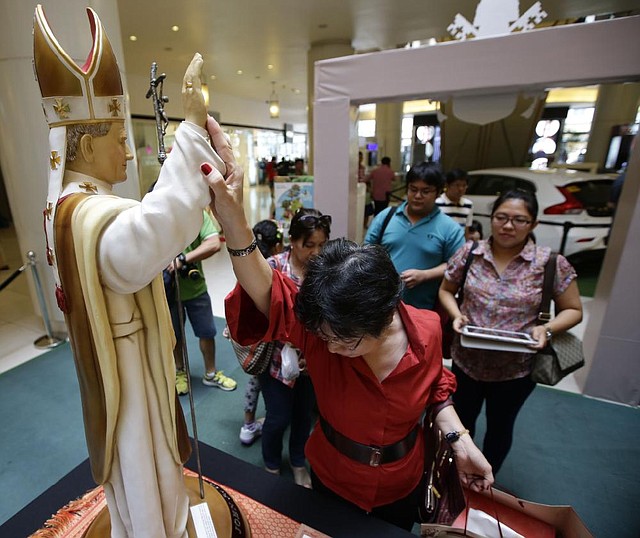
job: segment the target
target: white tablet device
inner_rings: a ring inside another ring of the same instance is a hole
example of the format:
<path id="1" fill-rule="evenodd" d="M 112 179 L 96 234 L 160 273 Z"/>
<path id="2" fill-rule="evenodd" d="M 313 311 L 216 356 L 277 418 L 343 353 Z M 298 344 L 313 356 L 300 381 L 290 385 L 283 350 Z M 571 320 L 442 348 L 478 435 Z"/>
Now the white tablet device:
<path id="1" fill-rule="evenodd" d="M 527 333 L 489 328 L 467 325 L 462 328 L 461 345 L 465 347 L 506 351 L 530 353 L 535 353 L 538 351 L 528 346 L 537 342 Z"/>

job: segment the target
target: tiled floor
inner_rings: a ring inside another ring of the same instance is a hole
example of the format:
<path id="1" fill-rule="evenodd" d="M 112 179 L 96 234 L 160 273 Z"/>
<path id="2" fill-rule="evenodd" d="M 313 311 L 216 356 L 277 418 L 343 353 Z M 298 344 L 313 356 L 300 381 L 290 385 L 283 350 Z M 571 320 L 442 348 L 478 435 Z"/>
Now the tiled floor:
<path id="1" fill-rule="evenodd" d="M 46 351 L 36 347 L 33 342 L 38 338 L 46 334 L 41 318 L 36 315 L 29 295 L 26 275 L 19 276 L 6 288 L 0 292 L 0 374 Z M 202 263 L 212 301 L 215 316 L 224 317 L 224 297 L 232 290 L 236 281 L 223 242 L 223 250 Z M 272 209 L 269 189 L 263 185 L 246 189 L 245 194 L 245 209 L 252 224 L 269 217 Z M 0 253 L 4 253 L 5 262 L 10 266 L 9 270 L 0 271 L 0 282 L 4 281 L 9 275 L 23 263 L 13 228 L 0 229 Z M 567 391 L 581 393 L 581 389 L 572 374 L 559 383 L 556 388 Z M 582 297 L 585 313 L 583 322 L 572 330 L 581 339 L 588 318 L 591 299 Z"/>

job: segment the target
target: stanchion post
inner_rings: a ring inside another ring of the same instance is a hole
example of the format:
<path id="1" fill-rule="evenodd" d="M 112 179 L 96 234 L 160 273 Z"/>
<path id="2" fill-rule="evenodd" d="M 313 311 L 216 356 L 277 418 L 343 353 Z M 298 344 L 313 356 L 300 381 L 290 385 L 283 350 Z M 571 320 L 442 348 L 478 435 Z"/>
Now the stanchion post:
<path id="1" fill-rule="evenodd" d="M 28 262 L 31 267 L 34 282 L 45 329 L 47 334 L 38 338 L 34 341 L 34 345 L 39 348 L 55 348 L 66 340 L 55 336 L 52 331 L 46 303 L 44 297 L 43 290 L 36 266 L 37 265 L 36 256 L 32 250 L 27 253 Z"/>

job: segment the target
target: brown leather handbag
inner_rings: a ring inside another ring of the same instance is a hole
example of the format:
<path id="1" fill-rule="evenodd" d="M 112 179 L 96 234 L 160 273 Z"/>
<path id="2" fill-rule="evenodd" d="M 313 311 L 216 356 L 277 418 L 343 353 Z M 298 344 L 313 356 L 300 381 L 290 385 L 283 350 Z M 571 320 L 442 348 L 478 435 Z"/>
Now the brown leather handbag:
<path id="1" fill-rule="evenodd" d="M 464 492 L 461 484 L 452 450 L 435 423 L 433 411 L 428 408 L 424 421 L 425 461 L 422 484 L 418 509 L 419 521 L 423 523 L 437 523 L 449 526 L 464 509 L 466 505 Z"/>

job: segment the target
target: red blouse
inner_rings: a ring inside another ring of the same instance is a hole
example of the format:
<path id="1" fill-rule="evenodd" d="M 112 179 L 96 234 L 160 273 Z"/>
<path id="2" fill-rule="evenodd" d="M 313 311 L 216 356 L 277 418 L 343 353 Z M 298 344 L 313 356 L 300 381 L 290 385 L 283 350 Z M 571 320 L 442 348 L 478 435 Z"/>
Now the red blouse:
<path id="1" fill-rule="evenodd" d="M 392 444 L 404 438 L 418 422 L 426 405 L 445 401 L 456 390 L 455 376 L 442 367 L 440 322 L 437 314 L 400 303 L 398 310 L 409 340 L 408 348 L 395 370 L 380 383 L 362 357 L 349 358 L 328 351 L 326 343 L 306 330 L 294 313 L 293 307 L 298 290 L 295 284 L 273 270 L 270 315 L 269 321 L 258 311 L 250 298 L 238 284 L 226 299 L 226 317 L 232 338 L 244 346 L 262 340 L 287 340 L 303 351 L 315 390 L 319 412 L 337 431 L 360 443 L 378 446 Z M 409 494 L 419 483 L 423 470 L 423 439 L 421 434 L 410 453 L 398 461 L 374 467 L 357 462 L 341 454 L 328 442 L 320 427 L 315 427 L 306 446 L 305 453 L 314 471 L 323 483 L 339 495 L 366 510 L 393 502 Z"/>

